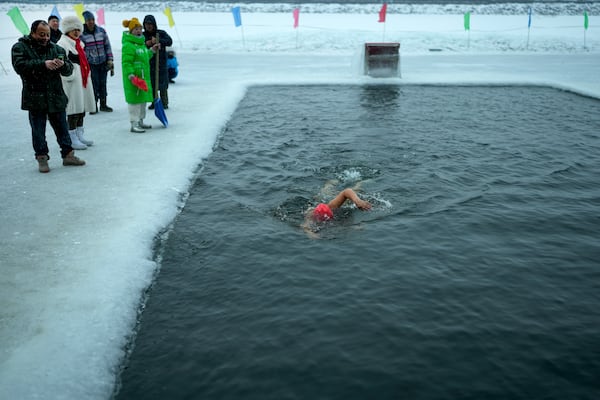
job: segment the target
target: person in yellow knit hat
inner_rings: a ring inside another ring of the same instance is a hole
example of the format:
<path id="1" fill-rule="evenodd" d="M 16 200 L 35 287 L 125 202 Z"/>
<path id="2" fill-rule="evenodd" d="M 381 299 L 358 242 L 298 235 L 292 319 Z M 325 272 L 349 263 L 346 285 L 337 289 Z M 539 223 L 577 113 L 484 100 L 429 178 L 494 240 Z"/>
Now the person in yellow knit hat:
<path id="1" fill-rule="evenodd" d="M 136 133 L 142 133 L 147 129 L 151 129 L 153 126 L 144 124 L 143 120 L 146 115 L 146 103 L 153 101 L 149 59 L 159 50 L 159 43 L 149 48 L 146 47 L 141 24 L 137 17 L 122 21 L 123 26 L 129 30 L 123 32 L 122 41 L 122 72 L 125 97 L 128 105 L 131 126 L 130 131 Z"/>

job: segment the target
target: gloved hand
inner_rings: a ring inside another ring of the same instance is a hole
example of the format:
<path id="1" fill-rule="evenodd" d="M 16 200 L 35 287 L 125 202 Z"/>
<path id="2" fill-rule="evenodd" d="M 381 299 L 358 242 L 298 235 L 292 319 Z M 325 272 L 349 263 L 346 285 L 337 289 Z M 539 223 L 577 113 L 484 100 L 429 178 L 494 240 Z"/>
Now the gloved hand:
<path id="1" fill-rule="evenodd" d="M 78 55 L 73 53 L 69 51 L 67 56 L 68 58 L 71 62 L 79 65 L 80 63 L 79 57 Z"/>
<path id="2" fill-rule="evenodd" d="M 148 91 L 148 87 L 145 81 L 145 80 L 133 75 L 130 75 L 129 78 L 133 85 L 144 91 Z"/>
<path id="3" fill-rule="evenodd" d="M 110 71 L 110 75 L 113 76 L 114 76 L 114 64 L 112 60 L 108 60 L 106 63 L 106 69 Z"/>

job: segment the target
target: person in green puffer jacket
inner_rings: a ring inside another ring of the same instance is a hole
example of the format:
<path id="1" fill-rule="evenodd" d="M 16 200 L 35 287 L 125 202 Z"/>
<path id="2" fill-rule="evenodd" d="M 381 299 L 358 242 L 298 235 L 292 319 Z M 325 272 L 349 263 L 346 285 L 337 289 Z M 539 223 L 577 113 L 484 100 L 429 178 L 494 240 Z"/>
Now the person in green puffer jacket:
<path id="1" fill-rule="evenodd" d="M 131 19 L 123 21 L 123 26 L 129 29 L 123 33 L 122 42 L 122 72 L 125 97 L 129 111 L 131 127 L 130 131 L 136 133 L 141 133 L 148 129 L 152 129 L 151 125 L 144 124 L 143 120 L 146 115 L 146 103 L 153 101 L 149 59 L 159 48 L 159 43 L 148 49 L 145 44 L 144 38 L 142 34 L 142 25 L 136 17 Z"/>

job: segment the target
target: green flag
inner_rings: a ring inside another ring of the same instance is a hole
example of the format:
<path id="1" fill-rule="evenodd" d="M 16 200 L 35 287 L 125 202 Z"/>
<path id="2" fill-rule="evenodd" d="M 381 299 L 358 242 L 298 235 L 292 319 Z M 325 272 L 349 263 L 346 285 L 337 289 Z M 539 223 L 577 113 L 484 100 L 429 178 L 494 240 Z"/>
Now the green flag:
<path id="1" fill-rule="evenodd" d="M 30 29 L 24 19 L 20 12 L 20 10 L 16 6 L 7 12 L 7 14 L 12 20 L 15 26 L 23 35 L 27 35 L 30 33 Z"/>
<path id="2" fill-rule="evenodd" d="M 468 12 L 464 14 L 464 28 L 466 31 L 470 30 L 470 12 Z"/>
<path id="3" fill-rule="evenodd" d="M 589 25 L 588 15 L 587 11 L 584 11 L 584 29 L 587 30 Z"/>

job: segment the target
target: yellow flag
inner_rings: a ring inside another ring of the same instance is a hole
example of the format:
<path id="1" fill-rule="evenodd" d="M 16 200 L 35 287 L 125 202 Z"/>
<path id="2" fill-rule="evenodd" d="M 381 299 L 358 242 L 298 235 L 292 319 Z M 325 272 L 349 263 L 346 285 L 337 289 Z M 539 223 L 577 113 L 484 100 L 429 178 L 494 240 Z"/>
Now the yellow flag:
<path id="1" fill-rule="evenodd" d="M 163 12 L 167 17 L 168 18 L 169 26 L 170 27 L 172 28 L 175 25 L 170 8 L 171 7 L 166 7 Z"/>
<path id="2" fill-rule="evenodd" d="M 83 17 L 84 7 L 83 3 L 78 3 L 80 4 L 75 4 L 74 3 L 73 8 L 77 16 L 82 22 L 82 23 L 85 22 Z"/>

